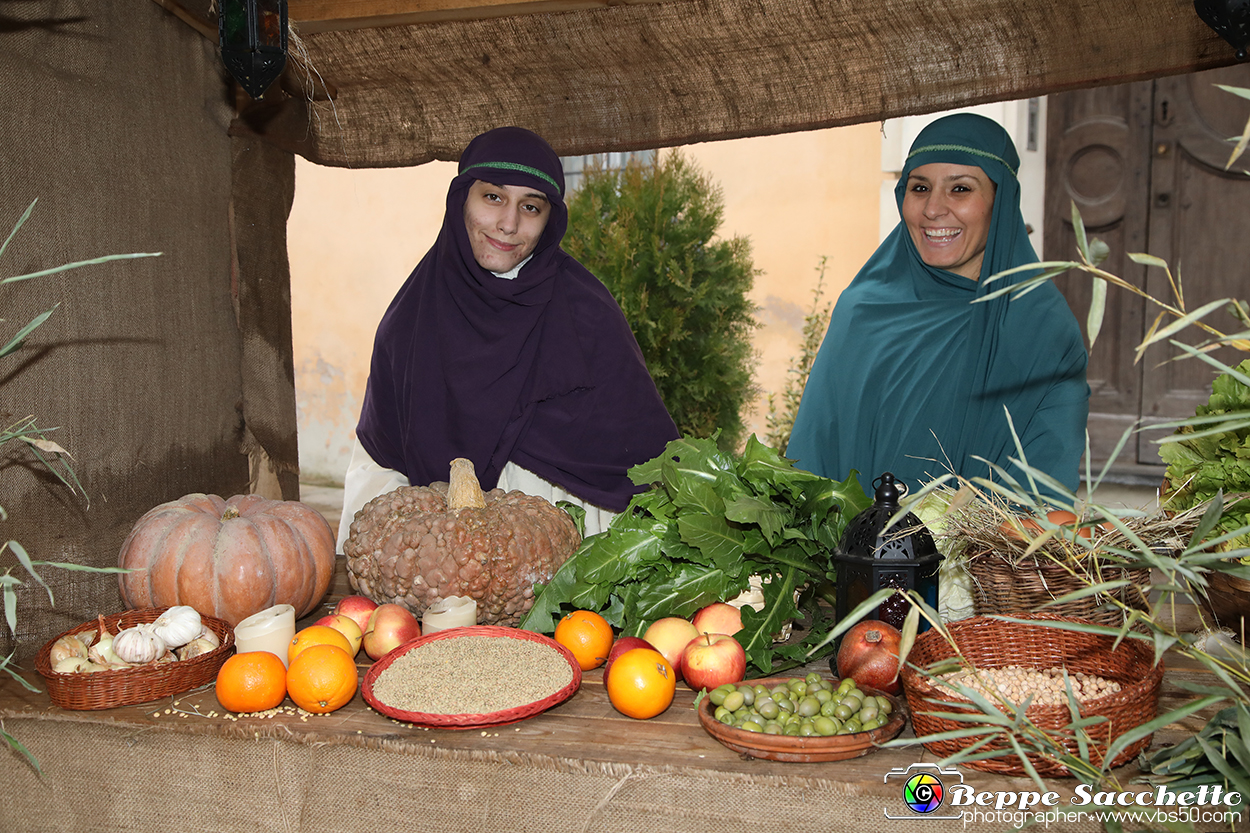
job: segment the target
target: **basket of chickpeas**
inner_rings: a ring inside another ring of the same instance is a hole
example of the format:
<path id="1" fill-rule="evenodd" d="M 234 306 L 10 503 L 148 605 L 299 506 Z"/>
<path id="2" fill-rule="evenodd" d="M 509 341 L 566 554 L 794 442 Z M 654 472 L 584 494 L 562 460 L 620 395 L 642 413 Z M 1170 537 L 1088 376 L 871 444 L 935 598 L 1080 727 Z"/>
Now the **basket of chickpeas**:
<path id="1" fill-rule="evenodd" d="M 1093 622 L 1047 614 L 1017 615 L 1028 624 L 986 616 L 975 616 L 946 625 L 958 652 L 936 628 L 918 636 L 901 676 L 915 734 L 929 751 L 944 758 L 977 743 L 979 753 L 1012 749 L 1007 728 L 985 721 L 986 734 L 924 741 L 924 737 L 976 727 L 976 722 L 943 716 L 953 714 L 987 714 L 973 699 L 980 699 L 1012 717 L 1026 703 L 1027 727 L 1016 732 L 1016 738 L 1027 752 L 1027 758 L 1041 775 L 1064 776 L 1072 774 L 1058 759 L 1066 752 L 1079 756 L 1080 741 L 1086 740 L 1091 761 L 1101 764 L 1114 740 L 1157 716 L 1163 663 L 1155 663 L 1151 643 L 1129 638 L 1116 645 L 1115 637 L 1081 632 L 1056 625 Z M 1002 774 L 1021 775 L 1028 773 L 1018 754 L 963 761 L 961 765 Z M 1110 766 L 1125 764 L 1150 745 L 1150 734 L 1117 751 Z M 1072 726 L 1074 701 L 1081 718 L 1100 718 L 1085 724 L 1079 740 Z"/>

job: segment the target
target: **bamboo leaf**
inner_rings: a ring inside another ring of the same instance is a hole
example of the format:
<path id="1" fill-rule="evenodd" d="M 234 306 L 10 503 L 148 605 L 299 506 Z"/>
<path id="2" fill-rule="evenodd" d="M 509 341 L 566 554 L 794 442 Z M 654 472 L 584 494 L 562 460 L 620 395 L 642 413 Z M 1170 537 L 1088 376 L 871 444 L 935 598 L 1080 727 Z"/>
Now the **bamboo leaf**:
<path id="1" fill-rule="evenodd" d="M 1116 738 L 1109 746 L 1105 757 L 1107 761 L 1114 760 L 1119 753 L 1137 741 L 1173 723 L 1178 722 L 1191 715 L 1226 699 L 1220 696 L 1210 696 L 1191 701 L 1176 709 L 1133 728 Z"/>
<path id="2" fill-rule="evenodd" d="M 47 320 L 56 308 L 54 305 L 53 309 L 47 311 L 37 316 L 20 329 L 7 344 L 0 348 L 0 357 L 6 356 L 20 348 L 26 337 L 35 329 Z"/>
<path id="3" fill-rule="evenodd" d="M 5 730 L 0 727 L 0 734 L 7 743 L 9 747 L 23 755 L 35 770 L 37 774 L 42 775 L 42 771 L 37 760 L 31 752 L 15 737 Z"/>
<path id="4" fill-rule="evenodd" d="M 1087 327 L 1090 347 L 1092 348 L 1100 332 L 1104 318 L 1107 292 L 1107 281 L 1100 278 L 1094 278 L 1091 289 L 1092 294 L 1089 311 L 1087 315 Z"/>
<path id="5" fill-rule="evenodd" d="M 1167 269 L 1168 265 L 1166 261 L 1158 257 L 1145 253 L 1127 253 L 1128 258 L 1136 263 L 1148 266 L 1153 266 Z"/>
<path id="6" fill-rule="evenodd" d="M 920 616 L 920 608 L 913 604 L 909 610 L 904 622 L 901 631 L 899 647 L 899 659 L 894 674 L 891 679 L 891 683 L 897 680 L 901 671 L 906 664 L 906 660 L 915 642 L 918 631 Z"/>
<path id="7" fill-rule="evenodd" d="M 110 255 L 78 261 L 26 274 L 0 279 L 0 285 L 43 277 L 86 266 L 121 260 L 162 256 L 162 252 L 154 252 L 150 253 L 133 253 Z"/>
<path id="8" fill-rule="evenodd" d="M 0 244 L 0 256 L 2 256 L 19 229 L 22 227 L 32 213 L 35 206 L 39 198 L 35 198 L 26 209 L 13 228 L 5 240 L 3 244 Z"/>
<path id="9" fill-rule="evenodd" d="M 1229 299 L 1225 298 L 1205 304 L 1201 307 L 1178 318 L 1160 330 L 1156 331 L 1149 339 L 1142 342 L 1142 346 L 1155 343 L 1169 337 L 1179 331 L 1185 329 L 1211 312 L 1221 308 L 1229 303 Z"/>
<path id="10" fill-rule="evenodd" d="M 1078 207 L 1074 199 L 1071 203 L 1071 219 L 1078 251 L 1081 255 L 1083 260 L 1089 263 L 1087 237 L 1084 223 Z"/>
<path id="11" fill-rule="evenodd" d="M 33 563 L 24 547 L 18 542 L 14 540 L 9 540 L 6 545 L 14 554 L 19 562 L 36 581 L 47 590 L 50 604 L 54 604 L 53 593 L 51 589 L 36 571 Z"/>

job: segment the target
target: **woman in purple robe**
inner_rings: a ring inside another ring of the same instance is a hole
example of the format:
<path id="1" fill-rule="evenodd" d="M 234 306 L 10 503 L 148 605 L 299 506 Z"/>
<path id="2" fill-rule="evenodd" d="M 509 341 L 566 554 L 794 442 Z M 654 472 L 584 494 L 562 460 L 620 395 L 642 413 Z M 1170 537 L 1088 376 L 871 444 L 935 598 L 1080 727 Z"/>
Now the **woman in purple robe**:
<path id="1" fill-rule="evenodd" d="M 353 458 L 345 479 L 344 520 L 340 525 L 339 552 L 355 512 L 373 497 L 402 485 L 424 485 L 448 478 L 450 460 L 461 456 L 472 460 L 483 488 L 517 489 L 553 500 L 570 500 L 587 507 L 586 534 L 597 532 L 641 490 L 628 478 L 628 468 L 654 458 L 679 433 L 658 394 L 627 321 L 607 287 L 560 247 L 568 222 L 561 160 L 541 137 L 523 128 L 501 127 L 477 136 L 464 151 L 447 195 L 445 216 L 438 238 L 393 299 L 378 328 Z"/>

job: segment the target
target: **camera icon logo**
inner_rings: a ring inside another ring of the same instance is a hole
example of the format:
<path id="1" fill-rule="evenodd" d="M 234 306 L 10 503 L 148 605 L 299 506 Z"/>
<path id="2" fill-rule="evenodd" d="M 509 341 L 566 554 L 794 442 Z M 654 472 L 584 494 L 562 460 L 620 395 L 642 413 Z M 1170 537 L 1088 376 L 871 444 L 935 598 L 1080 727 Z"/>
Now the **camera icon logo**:
<path id="1" fill-rule="evenodd" d="M 884 808 L 885 817 L 892 819 L 958 819 L 962 817 L 962 811 L 941 812 L 947 793 L 946 783 L 963 783 L 963 776 L 959 770 L 952 768 L 941 768 L 931 763 L 915 763 L 905 769 L 893 768 L 882 779 L 888 783 L 892 782 L 898 785 L 901 798 L 907 812 L 893 814 L 890 807 Z"/>

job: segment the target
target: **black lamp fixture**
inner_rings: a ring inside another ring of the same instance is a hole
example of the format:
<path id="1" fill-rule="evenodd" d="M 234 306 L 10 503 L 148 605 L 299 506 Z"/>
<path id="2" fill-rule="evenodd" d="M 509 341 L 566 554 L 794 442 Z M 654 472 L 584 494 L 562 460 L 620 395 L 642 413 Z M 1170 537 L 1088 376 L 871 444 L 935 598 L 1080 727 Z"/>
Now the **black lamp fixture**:
<path id="1" fill-rule="evenodd" d="M 288 43 L 288 23 L 287 0 L 220 0 L 219 22 L 219 46 L 222 61 L 229 72 L 253 99 L 260 98 L 266 90 L 280 75 L 286 63 Z"/>
<path id="2" fill-rule="evenodd" d="M 900 490 L 891 472 L 885 472 L 872 482 L 875 488 L 875 503 L 855 516 L 846 528 L 832 559 L 836 567 L 836 615 L 841 620 L 876 591 L 886 588 L 917 591 L 926 603 L 936 609 L 938 593 L 938 567 L 942 558 L 928 530 L 914 513 L 909 512 L 887 531 L 886 525 L 899 510 Z M 875 618 L 901 629 L 912 603 L 896 594 L 878 606 Z M 927 630 L 928 622 L 922 619 L 920 630 Z"/>
<path id="3" fill-rule="evenodd" d="M 1250 0 L 1194 0 L 1194 8 L 1199 17 L 1214 31 L 1234 48 L 1237 59 L 1244 61 L 1247 57 L 1247 47 L 1250 42 Z"/>

